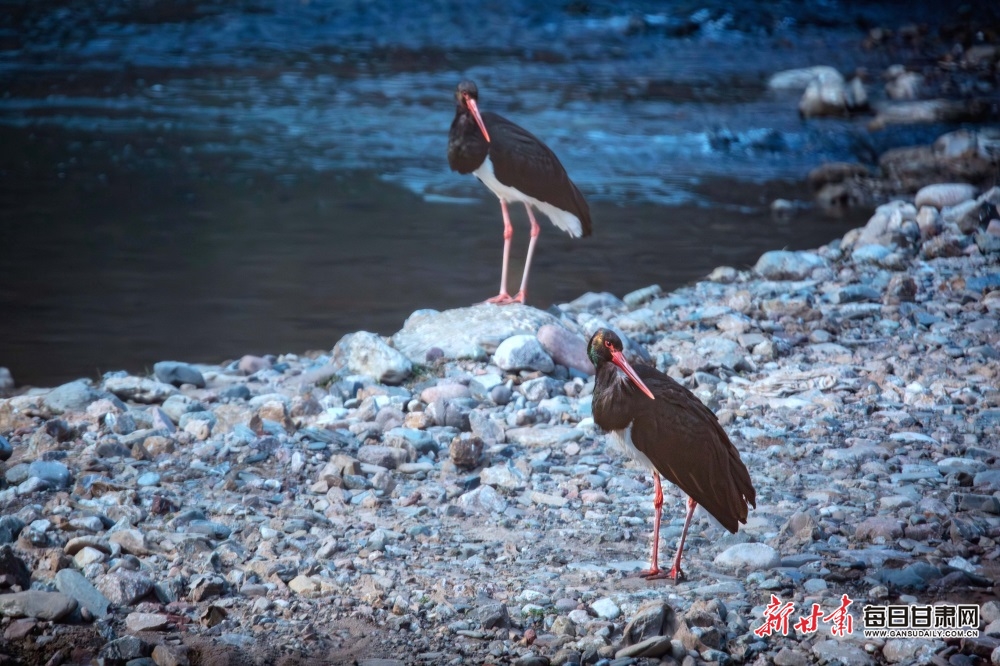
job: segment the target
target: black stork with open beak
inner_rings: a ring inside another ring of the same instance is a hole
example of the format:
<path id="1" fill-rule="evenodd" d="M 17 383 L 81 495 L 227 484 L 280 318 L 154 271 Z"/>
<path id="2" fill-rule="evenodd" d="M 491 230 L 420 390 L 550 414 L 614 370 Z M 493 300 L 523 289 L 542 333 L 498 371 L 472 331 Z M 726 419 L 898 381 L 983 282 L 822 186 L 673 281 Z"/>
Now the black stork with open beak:
<path id="1" fill-rule="evenodd" d="M 612 433 L 627 454 L 653 472 L 655 491 L 654 502 L 655 512 L 651 567 L 639 574 L 649 579 L 660 578 L 680 579 L 683 575 L 680 566 L 684 544 L 694 510 L 699 503 L 728 530 L 735 534 L 739 523 L 746 523 L 749 505 L 755 507 L 756 493 L 745 465 L 715 415 L 691 392 L 668 376 L 651 367 L 639 364 L 634 369 L 624 357 L 621 339 L 612 330 L 600 329 L 590 339 L 588 354 L 597 371 L 592 407 L 594 420 L 603 429 Z M 663 497 L 660 474 L 688 495 L 686 516 L 677 552 L 671 570 L 665 574 L 658 566 L 659 530 Z"/>
<path id="2" fill-rule="evenodd" d="M 504 225 L 504 249 L 500 293 L 486 302 L 501 304 L 525 303 L 530 266 L 540 229 L 531 208 L 544 212 L 554 224 L 574 237 L 589 236 L 592 230 L 588 204 L 551 149 L 526 130 L 497 114 L 478 110 L 478 88 L 472 81 L 462 81 L 456 89 L 456 113 L 449 132 L 448 157 L 450 168 L 462 174 L 474 173 L 500 200 Z M 507 204 L 516 201 L 524 203 L 531 225 L 531 235 L 520 289 L 513 298 L 507 291 L 507 273 L 511 241 L 513 234 Z"/>

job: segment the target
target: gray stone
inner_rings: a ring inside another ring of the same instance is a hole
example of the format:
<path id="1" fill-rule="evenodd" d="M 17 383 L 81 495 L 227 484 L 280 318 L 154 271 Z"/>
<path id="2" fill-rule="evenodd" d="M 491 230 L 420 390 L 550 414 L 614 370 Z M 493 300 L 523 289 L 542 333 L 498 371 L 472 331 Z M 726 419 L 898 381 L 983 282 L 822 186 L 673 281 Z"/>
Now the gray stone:
<path id="1" fill-rule="evenodd" d="M 163 403 L 160 409 L 171 419 L 174 424 L 179 423 L 182 416 L 187 413 L 198 412 L 203 412 L 207 409 L 204 404 L 194 399 L 184 395 L 177 394 L 167 398 Z"/>
<path id="2" fill-rule="evenodd" d="M 831 301 L 836 304 L 869 301 L 878 301 L 882 295 L 878 291 L 866 285 L 850 285 L 834 291 L 831 295 Z M 865 246 L 868 247 L 881 247 L 879 246 Z"/>
<path id="3" fill-rule="evenodd" d="M 555 368 L 551 357 L 544 350 L 536 337 L 532 335 L 516 335 L 503 340 L 497 348 L 494 357 L 494 362 L 497 366 L 506 371 L 517 371 L 522 370 L 550 372 Z"/>
<path id="4" fill-rule="evenodd" d="M 188 647 L 181 645 L 161 644 L 156 645 L 153 649 L 152 656 L 155 666 L 190 666 L 190 660 L 188 656 Z"/>
<path id="5" fill-rule="evenodd" d="M 1000 469 L 990 469 L 976 473 L 973 479 L 974 486 L 982 486 L 989 487 L 995 490 L 1000 490 Z"/>
<path id="6" fill-rule="evenodd" d="M 20 586 L 23 589 L 29 589 L 31 582 L 31 575 L 27 565 L 15 552 L 13 548 L 8 544 L 4 544 L 0 549 L 0 576 L 4 577 L 9 583 Z M 4 518 L 15 518 L 12 516 L 8 516 Z"/>
<path id="7" fill-rule="evenodd" d="M 784 70 L 772 74 L 768 81 L 768 87 L 773 90 L 781 90 L 804 91 L 813 80 L 818 78 L 839 76 L 839 71 L 829 66 L 812 66 L 812 67 Z"/>
<path id="8" fill-rule="evenodd" d="M 499 601 L 488 600 L 481 603 L 475 611 L 475 616 L 479 620 L 481 628 L 487 630 L 500 627 L 508 627 L 510 623 L 508 610 L 505 604 Z"/>
<path id="9" fill-rule="evenodd" d="M 621 310 L 626 307 L 624 302 L 613 294 L 606 292 L 587 292 L 575 299 L 571 302 L 562 306 L 562 309 L 572 311 L 585 311 L 598 312 L 606 310 Z"/>
<path id="10" fill-rule="evenodd" d="M 614 620 L 620 616 L 621 610 L 617 604 L 610 598 L 606 597 L 594 601 L 591 605 L 591 608 L 600 618 L 608 620 Z"/>
<path id="11" fill-rule="evenodd" d="M 86 609 L 96 618 L 102 618 L 106 616 L 111 602 L 85 577 L 74 569 L 62 569 L 55 575 L 55 583 L 58 590 L 64 594 L 73 598 L 79 603 L 80 607 Z"/>
<path id="12" fill-rule="evenodd" d="M 149 649 L 140 638 L 133 636 L 126 636 L 108 642 L 100 651 L 99 655 L 105 662 L 124 662 L 144 657 L 149 653 Z"/>
<path id="13" fill-rule="evenodd" d="M 478 513 L 503 513 L 507 508 L 507 500 L 495 490 L 492 486 L 484 485 L 461 495 L 457 499 L 458 505 L 465 509 Z"/>
<path id="14" fill-rule="evenodd" d="M 676 628 L 676 621 L 673 609 L 663 601 L 651 601 L 642 606 L 624 628 L 623 633 L 623 641 L 625 645 L 635 645 L 659 636 L 672 636 Z"/>
<path id="15" fill-rule="evenodd" d="M 0 395 L 11 392 L 15 387 L 15 383 L 11 371 L 6 367 L 0 366 Z"/>
<path id="16" fill-rule="evenodd" d="M 153 590 L 153 582 L 147 576 L 138 572 L 122 569 L 118 569 L 99 578 L 96 588 L 113 604 L 120 606 L 132 606 L 140 599 Z"/>
<path id="17" fill-rule="evenodd" d="M 513 490 L 519 490 L 526 487 L 527 480 L 523 472 L 508 463 L 485 468 L 480 473 L 480 480 L 482 484 L 497 487 L 501 487 Z"/>
<path id="18" fill-rule="evenodd" d="M 757 273 L 766 279 L 775 280 L 802 280 L 808 278 L 815 269 L 825 267 L 829 264 L 825 259 L 814 253 L 778 250 L 764 253 L 759 259 L 754 268 Z"/>
<path id="19" fill-rule="evenodd" d="M 52 621 L 58 621 L 70 614 L 77 608 L 76 600 L 60 592 L 50 592 L 35 590 L 26 591 L 0 595 L 0 615 L 8 617 L 29 617 Z"/>
<path id="20" fill-rule="evenodd" d="M 29 476 L 37 477 L 45 481 L 55 488 L 65 488 L 69 486 L 71 482 L 71 474 L 66 465 L 58 461 L 54 461 L 36 460 L 29 465 L 28 472 Z"/>
<path id="21" fill-rule="evenodd" d="M 547 324 L 540 327 L 536 336 L 543 349 L 552 359 L 555 363 L 578 371 L 585 374 L 591 375 L 595 373 L 594 365 L 587 356 L 587 340 L 560 325 Z"/>
<path id="22" fill-rule="evenodd" d="M 60 386 L 47 393 L 43 401 L 46 407 L 55 414 L 84 411 L 89 404 L 105 397 L 105 393 L 94 388 L 88 379 L 80 379 Z"/>
<path id="23" fill-rule="evenodd" d="M 582 429 L 565 426 L 557 426 L 545 427 L 537 426 L 535 427 L 523 427 L 513 428 L 506 431 L 507 440 L 528 447 L 553 446 L 567 443 L 573 441 L 578 441 L 586 435 Z"/>
<path id="24" fill-rule="evenodd" d="M 406 355 L 386 343 L 380 335 L 364 331 L 346 335 L 336 344 L 332 352 L 332 363 L 339 370 L 372 377 L 381 383 L 395 385 L 402 383 L 412 372 L 412 362 Z"/>
<path id="25" fill-rule="evenodd" d="M 177 386 L 184 384 L 191 384 L 198 388 L 204 388 L 206 384 L 204 377 L 200 371 L 190 364 L 174 361 L 162 361 L 154 364 L 154 374 L 159 381 Z"/>
<path id="26" fill-rule="evenodd" d="M 914 203 L 918 208 L 922 206 L 932 206 L 940 210 L 945 207 L 952 206 L 975 198 L 977 190 L 974 186 L 966 183 L 938 183 L 923 187 L 915 195 Z"/>
<path id="27" fill-rule="evenodd" d="M 780 565 L 780 555 L 773 547 L 760 543 L 742 543 L 731 546 L 716 556 L 714 562 L 717 566 L 731 570 L 747 570 L 751 571 L 771 569 Z"/>
<path id="28" fill-rule="evenodd" d="M 924 663 L 943 646 L 943 642 L 925 639 L 911 638 L 897 638 L 886 640 L 882 653 L 888 663 L 913 662 Z"/>
<path id="29" fill-rule="evenodd" d="M 808 83 L 799 102 L 798 108 L 801 116 L 806 118 L 822 116 L 841 116 L 847 114 L 849 105 L 848 90 L 843 77 L 839 72 L 830 68 L 816 70 L 816 74 Z"/>
<path id="30" fill-rule="evenodd" d="M 496 387 L 504 384 L 505 379 L 496 374 L 490 373 L 475 376 L 470 380 L 469 387 L 470 393 L 473 398 L 482 402 L 486 401 L 491 399 L 491 391 Z"/>
<path id="31" fill-rule="evenodd" d="M 213 412 L 206 410 L 202 411 L 189 411 L 181 414 L 179 419 L 178 424 L 181 429 L 186 429 L 189 424 L 194 421 L 199 421 L 208 424 L 209 430 L 213 429 L 217 422 L 217 417 Z"/>
<path id="32" fill-rule="evenodd" d="M 774 660 L 775 666 L 807 666 L 810 662 L 808 654 L 802 650 L 794 649 L 790 649 L 786 647 L 782 647 L 780 651 L 775 655 Z"/>
<path id="33" fill-rule="evenodd" d="M 970 234 L 977 230 L 980 226 L 981 205 L 975 200 L 961 202 L 955 205 L 944 208 L 941 212 L 941 218 L 947 224 L 955 224 L 963 234 Z"/>
<path id="34" fill-rule="evenodd" d="M 870 264 L 882 266 L 886 264 L 890 257 L 893 253 L 891 249 L 883 245 L 873 244 L 868 244 L 856 248 L 851 254 L 852 261 L 858 264 Z"/>
<path id="35" fill-rule="evenodd" d="M 856 526 L 855 538 L 859 540 L 866 540 L 873 541 L 879 537 L 887 541 L 896 539 L 903 536 L 903 525 L 895 518 L 877 516 L 866 519 Z"/>
<path id="36" fill-rule="evenodd" d="M 563 389 L 564 383 L 548 377 L 539 377 L 522 383 L 519 388 L 521 392 L 527 400 L 534 402 L 539 402 L 548 398 L 554 395 L 559 395 L 564 393 Z"/>
<path id="37" fill-rule="evenodd" d="M 16 516 L 12 515 L 0 516 L 0 545 L 5 544 L 13 543 L 25 526 L 25 522 Z"/>
<path id="38" fill-rule="evenodd" d="M 672 649 L 671 638 L 666 636 L 655 636 L 644 640 L 639 643 L 618 650 L 615 655 L 616 659 L 621 659 L 629 657 L 636 658 L 656 658 L 661 657 L 669 653 Z"/>
<path id="39" fill-rule="evenodd" d="M 634 308 L 639 306 L 658 297 L 662 294 L 662 288 L 656 284 L 635 290 L 625 295 L 622 299 L 624 303 L 630 307 Z"/>
<path id="40" fill-rule="evenodd" d="M 173 386 L 153 379 L 130 376 L 110 377 L 104 381 L 104 389 L 112 393 L 123 400 L 146 404 L 156 404 L 161 403 L 171 396 L 177 394 L 177 389 Z"/>
<path id="41" fill-rule="evenodd" d="M 165 631 L 170 623 L 170 619 L 167 615 L 159 613 L 133 612 L 127 615 L 125 619 L 126 628 L 131 632 L 135 633 L 145 631 Z"/>
<path id="42" fill-rule="evenodd" d="M 872 666 L 876 662 L 864 650 L 851 644 L 838 640 L 827 640 L 816 643 L 812 648 L 812 652 L 821 664 L 835 666 Z"/>
<path id="43" fill-rule="evenodd" d="M 357 459 L 362 462 L 381 466 L 390 469 L 394 469 L 401 464 L 408 461 L 408 453 L 403 449 L 380 445 L 362 445 L 357 452 Z"/>
<path id="44" fill-rule="evenodd" d="M 428 350 L 436 347 L 442 351 L 444 359 L 468 358 L 485 361 L 489 353 L 495 350 L 502 341 L 514 335 L 536 335 L 540 327 L 546 324 L 560 325 L 558 319 L 547 313 L 531 307 L 519 304 L 500 306 L 489 304 L 480 304 L 475 306 L 444 311 L 423 310 L 415 312 L 405 321 L 403 329 L 392 336 L 393 345 L 415 363 L 425 363 Z"/>
<path id="45" fill-rule="evenodd" d="M 479 437 L 488 445 L 499 443 L 503 443 L 506 439 L 504 426 L 497 420 L 490 417 L 489 413 L 481 410 L 474 410 L 469 413 L 469 421 L 471 430 L 473 434 Z"/>

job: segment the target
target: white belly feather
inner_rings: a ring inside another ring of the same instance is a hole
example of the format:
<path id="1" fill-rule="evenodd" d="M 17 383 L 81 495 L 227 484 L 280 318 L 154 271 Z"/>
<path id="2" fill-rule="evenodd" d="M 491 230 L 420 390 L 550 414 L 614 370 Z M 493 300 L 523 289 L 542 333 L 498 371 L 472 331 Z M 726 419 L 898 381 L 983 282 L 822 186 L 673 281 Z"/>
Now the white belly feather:
<path id="1" fill-rule="evenodd" d="M 633 425 L 630 423 L 625 429 L 611 431 L 613 437 L 620 448 L 629 458 L 643 465 L 653 472 L 656 472 L 655 467 L 646 455 L 635 447 L 631 435 Z"/>
<path id="2" fill-rule="evenodd" d="M 578 217 L 566 211 L 527 195 L 513 188 L 500 183 L 496 178 L 490 157 L 487 155 L 482 165 L 473 172 L 497 197 L 507 202 L 521 202 L 530 205 L 547 216 L 555 226 L 567 232 L 573 237 L 580 237 L 582 233 L 582 226 Z"/>

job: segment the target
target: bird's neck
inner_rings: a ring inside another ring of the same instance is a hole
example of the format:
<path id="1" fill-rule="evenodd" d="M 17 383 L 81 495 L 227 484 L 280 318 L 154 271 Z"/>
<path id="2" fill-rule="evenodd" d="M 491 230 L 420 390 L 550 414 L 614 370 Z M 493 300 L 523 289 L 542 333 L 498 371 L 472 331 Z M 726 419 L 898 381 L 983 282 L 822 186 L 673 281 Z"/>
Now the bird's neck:
<path id="1" fill-rule="evenodd" d="M 595 422 L 605 430 L 611 431 L 625 429 L 632 421 L 635 415 L 631 413 L 632 399 L 635 393 L 630 380 L 621 373 L 616 366 L 610 363 L 605 363 L 598 369 L 593 397 L 592 407 Z"/>

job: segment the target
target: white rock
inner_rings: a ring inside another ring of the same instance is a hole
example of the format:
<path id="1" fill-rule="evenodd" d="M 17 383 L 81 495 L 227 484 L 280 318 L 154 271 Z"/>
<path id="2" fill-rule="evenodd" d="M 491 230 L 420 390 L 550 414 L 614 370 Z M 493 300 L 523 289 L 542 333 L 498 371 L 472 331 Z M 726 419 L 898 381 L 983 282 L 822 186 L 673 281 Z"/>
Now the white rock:
<path id="1" fill-rule="evenodd" d="M 839 72 L 831 66 L 815 66 L 811 67 L 779 71 L 771 76 L 768 81 L 768 87 L 774 90 L 804 90 L 815 78 L 839 76 Z"/>
<path id="2" fill-rule="evenodd" d="M 369 376 L 384 384 L 399 384 L 412 374 L 412 362 L 399 351 L 391 347 L 379 335 L 365 331 L 345 335 L 336 345 L 332 353 L 334 366 L 346 369 L 353 373 Z"/>
<path id="3" fill-rule="evenodd" d="M 618 606 L 612 599 L 606 597 L 597 600 L 590 606 L 600 618 L 607 620 L 614 620 L 620 616 L 621 610 Z"/>
<path id="4" fill-rule="evenodd" d="M 809 277 L 814 269 L 824 267 L 828 265 L 826 260 L 818 255 L 810 252 L 800 252 L 779 250 L 764 253 L 755 265 L 754 270 L 763 277 L 772 280 L 801 280 Z"/>
<path id="5" fill-rule="evenodd" d="M 551 357 L 546 353 L 535 336 L 527 335 L 515 335 L 504 340 L 498 347 L 494 356 L 494 362 L 497 366 L 506 371 L 533 370 L 549 373 L 555 368 Z"/>
<path id="6" fill-rule="evenodd" d="M 780 565 L 780 554 L 772 547 L 762 543 L 744 543 L 731 546 L 717 556 L 714 561 L 716 565 L 726 569 L 735 570 L 746 569 L 751 571 L 771 569 Z"/>
<path id="7" fill-rule="evenodd" d="M 457 501 L 459 506 L 471 511 L 482 513 L 503 513 L 507 507 L 507 500 L 501 495 L 491 486 L 484 485 L 470 492 L 464 494 L 459 497 Z"/>
<path id="8" fill-rule="evenodd" d="M 953 206 L 968 200 L 974 199 L 977 191 L 974 186 L 964 183 L 939 183 L 926 186 L 920 189 L 915 196 L 914 204 L 918 209 L 922 206 L 931 206 L 939 210 L 948 206 Z"/>

